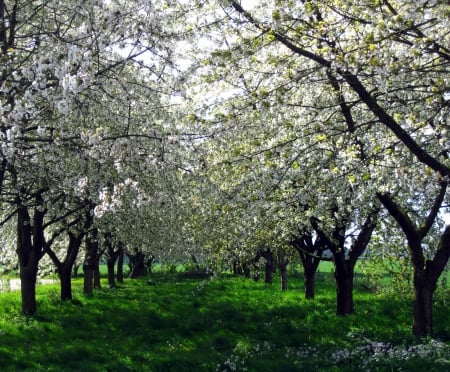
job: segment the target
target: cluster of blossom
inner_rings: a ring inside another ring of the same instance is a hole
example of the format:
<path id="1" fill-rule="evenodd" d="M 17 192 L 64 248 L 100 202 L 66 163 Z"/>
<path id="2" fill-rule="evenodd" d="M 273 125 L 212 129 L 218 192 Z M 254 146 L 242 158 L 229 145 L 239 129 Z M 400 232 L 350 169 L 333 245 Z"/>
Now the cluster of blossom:
<path id="1" fill-rule="evenodd" d="M 437 366 L 445 366 L 450 355 L 450 350 L 449 346 L 442 342 L 433 339 L 426 343 L 409 346 L 394 346 L 388 343 L 377 342 L 366 339 L 363 344 L 351 349 L 342 349 L 336 350 L 328 354 L 321 351 L 316 347 L 305 345 L 298 347 L 284 347 L 284 358 L 290 361 L 295 365 L 301 366 L 305 360 L 312 361 L 321 359 L 322 362 L 328 360 L 330 365 L 337 366 L 350 364 L 355 368 L 360 368 L 363 370 L 377 370 L 377 366 L 381 361 L 382 363 L 407 361 L 413 359 L 418 359 L 430 362 Z M 218 364 L 216 370 L 219 371 L 228 371 L 245 370 L 247 364 L 249 359 L 257 356 L 262 353 L 271 352 L 282 352 L 271 344 L 267 343 L 262 345 L 256 344 L 251 350 L 245 351 L 242 350 L 229 356 L 222 364 Z"/>
<path id="2" fill-rule="evenodd" d="M 95 217 L 101 218 L 105 213 L 110 212 L 114 213 L 120 210 L 126 200 L 130 201 L 131 204 L 138 203 L 148 199 L 145 192 L 140 188 L 137 181 L 127 178 L 124 181 L 114 185 L 112 189 L 108 188 L 103 188 L 99 194 L 99 202 L 94 210 Z"/>
<path id="3" fill-rule="evenodd" d="M 388 343 L 372 341 L 368 339 L 364 339 L 364 344 L 353 349 L 343 349 L 332 352 L 330 358 L 336 364 L 357 360 L 361 361 L 363 368 L 374 367 L 379 361 L 398 361 L 414 359 L 419 359 L 432 361 L 437 364 L 443 363 L 450 354 L 450 347 L 444 343 L 440 341 L 432 339 L 427 343 L 408 346 L 394 346 Z"/>
<path id="4" fill-rule="evenodd" d="M 217 364 L 216 369 L 216 371 L 224 372 L 235 371 L 247 371 L 248 369 L 246 366 L 246 360 L 240 356 L 238 355 L 232 355 L 221 364 Z"/>

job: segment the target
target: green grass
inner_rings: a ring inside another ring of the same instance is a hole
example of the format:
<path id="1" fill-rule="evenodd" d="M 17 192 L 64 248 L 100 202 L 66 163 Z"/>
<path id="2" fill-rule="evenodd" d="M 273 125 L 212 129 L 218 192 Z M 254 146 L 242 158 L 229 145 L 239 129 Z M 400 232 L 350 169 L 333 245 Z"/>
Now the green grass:
<path id="1" fill-rule="evenodd" d="M 81 278 L 74 281 L 75 302 L 60 303 L 58 285 L 38 286 L 38 315 L 29 318 L 20 315 L 20 294 L 16 292 L 0 294 L 0 371 L 184 371 L 246 370 L 253 371 L 293 371 L 414 370 L 441 371 L 449 368 L 450 322 L 448 315 L 448 303 L 450 296 L 445 292 L 438 292 L 434 309 L 435 333 L 443 342 L 437 344 L 432 340 L 416 340 L 411 335 L 411 299 L 385 294 L 372 293 L 357 285 L 355 292 L 356 315 L 344 317 L 336 317 L 334 286 L 329 273 L 324 271 L 317 283 L 316 300 L 306 301 L 303 297 L 303 283 L 300 276 L 291 277 L 288 292 L 280 292 L 278 283 L 269 286 L 259 282 L 226 276 L 210 280 L 180 279 L 179 275 L 158 272 L 153 275 L 154 285 L 148 285 L 146 280 L 128 280 L 117 289 L 101 289 L 91 297 L 83 297 Z"/>

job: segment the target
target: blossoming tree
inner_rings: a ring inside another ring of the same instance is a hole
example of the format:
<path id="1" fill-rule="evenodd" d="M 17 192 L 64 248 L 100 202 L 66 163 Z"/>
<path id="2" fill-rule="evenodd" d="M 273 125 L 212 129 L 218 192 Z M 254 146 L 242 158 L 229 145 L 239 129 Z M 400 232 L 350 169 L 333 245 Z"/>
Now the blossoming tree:
<path id="1" fill-rule="evenodd" d="M 335 137 L 345 145 L 339 155 L 344 162 L 334 160 L 334 154 L 330 153 L 329 169 L 346 178 L 349 184 L 365 185 L 373 198 L 376 192 L 381 202 L 396 217 L 405 232 L 405 218 L 401 218 L 390 194 L 402 188 L 404 198 L 417 193 L 423 183 L 436 184 L 433 173 L 440 174 L 445 183 L 450 174 L 448 160 L 448 116 L 445 99 L 449 84 L 446 72 L 449 62 L 447 18 L 450 10 L 444 2 L 431 3 L 424 1 L 349 2 L 287 1 L 266 1 L 257 5 L 245 2 L 225 1 L 219 7 L 211 3 L 203 7 L 196 30 L 211 50 L 197 49 L 191 60 L 202 71 L 205 84 L 191 84 L 191 93 L 202 92 L 202 97 L 193 117 L 199 123 L 207 123 L 208 133 L 218 138 L 218 146 L 224 149 L 218 160 L 224 164 L 246 166 L 256 175 L 251 160 L 264 153 L 267 164 L 279 161 L 280 147 L 293 149 L 284 153 L 284 161 L 296 167 L 303 165 L 307 158 L 328 156 L 329 150 L 321 145 L 324 140 Z M 415 294 L 414 333 L 419 336 L 431 333 L 430 317 L 432 292 L 437 279 L 447 263 L 450 252 L 445 242 L 448 226 L 441 237 L 441 244 L 435 244 L 435 255 L 426 261 L 423 244 L 409 244 L 409 251 L 413 259 Z M 417 234 L 424 235 L 437 215 L 445 189 L 441 190 L 432 205 L 426 227 Z M 280 178 L 261 172 L 253 181 L 279 187 Z M 415 184 L 405 185 L 401 169 L 409 165 L 416 170 Z M 425 199 L 430 200 L 435 193 L 424 189 Z M 231 142 L 236 145 L 233 154 L 225 150 Z M 365 201 L 360 205 L 366 208 L 370 205 Z"/>

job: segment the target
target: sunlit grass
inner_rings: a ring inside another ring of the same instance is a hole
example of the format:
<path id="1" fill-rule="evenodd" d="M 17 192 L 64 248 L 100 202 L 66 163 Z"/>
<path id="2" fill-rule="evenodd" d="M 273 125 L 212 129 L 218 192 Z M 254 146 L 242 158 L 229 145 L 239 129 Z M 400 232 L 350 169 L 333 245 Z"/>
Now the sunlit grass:
<path id="1" fill-rule="evenodd" d="M 81 278 L 74 281 L 74 302 L 60 303 L 58 285 L 38 286 L 38 315 L 29 319 L 20 315 L 20 296 L 19 292 L 0 294 L 0 366 L 2 371 L 196 371 L 233 370 L 270 371 L 309 370 L 395 370 L 401 368 L 405 370 L 445 370 L 450 357 L 448 353 L 450 321 L 447 313 L 449 297 L 447 292 L 438 293 L 435 308 L 435 332 L 448 346 L 441 352 L 438 345 L 431 345 L 436 354 L 429 356 L 426 346 L 432 341 L 415 340 L 411 335 L 411 299 L 374 293 L 359 285 L 355 290 L 356 315 L 344 317 L 336 317 L 334 285 L 331 274 L 323 272 L 317 283 L 316 300 L 310 301 L 304 300 L 301 276 L 290 277 L 288 292 L 280 292 L 278 283 L 270 285 L 241 278 L 219 277 L 212 279 L 180 279 L 178 275 L 158 272 L 152 276 L 153 285 L 148 285 L 147 280 L 128 280 L 117 289 L 101 289 L 91 297 L 83 297 Z M 402 358 L 402 352 L 418 343 L 423 356 L 418 358 L 412 351 Z"/>

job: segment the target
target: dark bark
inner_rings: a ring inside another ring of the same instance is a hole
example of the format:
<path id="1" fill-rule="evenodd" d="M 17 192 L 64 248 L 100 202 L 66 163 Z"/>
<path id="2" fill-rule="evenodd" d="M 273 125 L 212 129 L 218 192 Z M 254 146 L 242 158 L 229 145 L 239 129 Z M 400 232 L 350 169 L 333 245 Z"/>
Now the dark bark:
<path id="1" fill-rule="evenodd" d="M 446 227 L 440 239 L 438 248 L 432 260 L 426 260 L 422 243 L 423 239 L 427 235 L 443 201 L 446 193 L 447 183 L 442 183 L 442 187 L 440 192 L 436 197 L 434 204 L 425 220 L 425 222 L 417 228 L 406 212 L 395 202 L 390 194 L 378 194 L 377 196 L 389 212 L 396 220 L 402 229 L 407 239 L 409 251 L 413 268 L 414 278 L 413 333 L 418 337 L 423 337 L 431 335 L 433 331 L 433 319 L 432 315 L 433 305 L 433 295 L 439 278 L 446 266 L 450 256 L 450 224 Z"/>
<path id="2" fill-rule="evenodd" d="M 265 264 L 265 273 L 264 282 L 267 284 L 272 284 L 273 282 L 273 261 L 269 260 L 267 260 Z"/>
<path id="3" fill-rule="evenodd" d="M 237 276 L 245 274 L 244 273 L 242 267 L 239 260 L 237 260 L 237 259 L 233 261 L 232 266 L 233 271 L 233 275 Z"/>
<path id="4" fill-rule="evenodd" d="M 98 269 L 98 262 L 97 258 L 98 252 L 98 232 L 96 228 L 94 228 L 87 234 L 85 242 L 86 246 L 86 250 L 85 257 L 83 264 L 84 280 L 84 294 L 89 295 L 93 295 L 94 283 L 94 277 L 96 269 Z"/>
<path id="5" fill-rule="evenodd" d="M 281 250 L 279 250 L 276 255 L 276 259 L 278 268 L 280 272 L 281 290 L 282 291 L 286 291 L 288 288 L 288 282 L 287 269 L 289 262 L 289 257 L 287 256 L 285 251 Z"/>
<path id="6" fill-rule="evenodd" d="M 245 278 L 250 278 L 251 276 L 251 271 L 248 264 L 243 262 L 242 267 L 244 274 Z"/>
<path id="7" fill-rule="evenodd" d="M 144 262 L 145 258 L 144 254 L 140 251 L 138 251 L 133 254 L 128 254 L 130 261 L 131 267 L 130 278 L 136 278 L 144 276 L 146 272 Z"/>
<path id="8" fill-rule="evenodd" d="M 337 300 L 336 315 L 346 315 L 354 313 L 353 286 L 353 275 L 346 276 L 336 276 L 336 284 Z"/>
<path id="9" fill-rule="evenodd" d="M 281 291 L 286 291 L 288 288 L 288 282 L 287 269 L 289 261 L 284 254 L 278 254 L 278 267 L 280 271 L 281 289 Z"/>
<path id="10" fill-rule="evenodd" d="M 124 277 L 123 269 L 124 259 L 124 251 L 123 244 L 120 244 L 117 266 L 117 280 L 119 283 L 123 283 Z"/>
<path id="11" fill-rule="evenodd" d="M 414 294 L 413 317 L 413 332 L 416 336 L 421 337 L 431 335 L 433 330 L 432 313 L 432 308 L 433 296 L 435 288 L 432 283 L 428 282 L 426 279 L 426 270 L 414 271 Z"/>
<path id="12" fill-rule="evenodd" d="M 288 280 L 287 271 L 287 267 L 286 267 L 281 268 L 280 266 L 281 289 L 281 291 L 286 291 L 288 288 Z"/>
<path id="13" fill-rule="evenodd" d="M 117 250 L 115 244 L 114 233 L 105 233 L 104 236 L 105 253 L 106 257 L 107 271 L 107 275 L 109 288 L 116 288 L 115 277 L 115 263 L 120 254 L 121 248 L 121 243 L 117 244 Z"/>
<path id="14" fill-rule="evenodd" d="M 304 231 L 298 235 L 294 237 L 291 243 L 296 249 L 300 256 L 304 274 L 305 286 L 305 299 L 314 299 L 315 295 L 315 278 L 318 266 L 319 266 L 325 247 L 319 235 L 315 240 L 310 231 Z"/>
<path id="15" fill-rule="evenodd" d="M 78 276 L 78 272 L 80 267 L 80 264 L 74 264 L 73 266 L 72 273 L 72 277 L 75 278 Z"/>
<path id="16" fill-rule="evenodd" d="M 43 223 L 45 212 L 42 208 L 43 201 L 42 197 L 39 193 L 36 197 L 36 206 L 32 208 L 35 210 L 32 220 L 29 213 L 28 207 L 24 205 L 18 199 L 17 224 L 17 252 L 19 260 L 20 277 L 21 281 L 22 313 L 25 315 L 33 315 L 37 311 L 36 298 L 36 286 L 39 260 L 43 257 L 44 253 L 45 240 L 44 235 L 44 227 Z"/>
<path id="17" fill-rule="evenodd" d="M 68 300 L 72 300 L 72 285 L 71 279 L 73 271 L 73 267 L 81 246 L 82 241 L 84 236 L 84 232 L 74 232 L 68 231 L 69 239 L 69 243 L 65 258 L 61 261 L 58 257 L 55 252 L 54 253 L 48 245 L 46 248 L 46 253 L 49 255 L 57 269 L 60 281 L 60 296 L 62 301 Z"/>
<path id="18" fill-rule="evenodd" d="M 346 260 L 344 251 L 342 249 L 341 251 L 334 253 L 335 276 L 336 284 L 337 302 L 336 315 L 345 315 L 354 313 L 353 288 L 354 267 L 351 263 Z"/>
<path id="19" fill-rule="evenodd" d="M 109 288 L 114 288 L 116 287 L 115 278 L 115 263 L 117 256 L 115 257 L 108 257 L 107 260 L 107 272 L 108 282 Z"/>
<path id="20" fill-rule="evenodd" d="M 101 276 L 99 267 L 100 263 L 101 254 L 102 253 L 97 251 L 97 254 L 94 263 L 93 281 L 93 285 L 94 289 L 101 289 Z"/>
<path id="21" fill-rule="evenodd" d="M 304 271 L 305 286 L 305 298 L 308 299 L 314 299 L 315 295 L 315 280 L 316 270 L 314 270 L 310 272 Z"/>
<path id="22" fill-rule="evenodd" d="M 433 332 L 433 299 L 438 280 L 444 269 L 450 257 L 450 225 L 448 225 L 442 234 L 437 252 L 433 260 L 429 260 L 425 261 L 425 267 L 423 268 L 416 266 L 413 267 L 414 271 L 414 289 L 413 322 L 413 334 L 419 337 L 431 336 Z"/>
<path id="23" fill-rule="evenodd" d="M 344 246 L 346 237 L 346 223 L 349 221 L 337 221 L 336 226 L 329 237 L 319 226 L 318 220 L 312 220 L 313 227 L 322 241 L 323 241 L 328 249 L 332 252 L 335 269 L 336 291 L 337 300 L 336 305 L 336 311 L 337 315 L 345 315 L 354 313 L 353 289 L 354 269 L 357 261 L 364 252 L 378 221 L 378 215 L 380 207 L 376 204 L 365 220 L 356 239 L 353 243 L 347 256 Z"/>
<path id="24" fill-rule="evenodd" d="M 265 273 L 264 282 L 267 284 L 272 284 L 273 282 L 274 262 L 274 257 L 273 253 L 269 248 L 268 250 L 261 252 L 260 253 L 260 257 L 261 256 L 265 259 L 265 263 L 264 272 Z"/>
<path id="25" fill-rule="evenodd" d="M 22 314 L 27 315 L 33 315 L 37 312 L 36 295 L 37 267 L 37 265 L 35 269 L 30 266 L 26 268 L 21 267 L 20 277 L 21 281 L 21 286 Z"/>
<path id="26" fill-rule="evenodd" d="M 31 221 L 27 207 L 22 205 L 18 207 L 17 228 L 18 237 L 17 244 L 17 251 L 19 262 L 21 285 L 22 313 L 25 315 L 33 315 L 36 311 L 36 305 L 35 288 L 37 279 L 38 265 L 37 256 L 32 243 Z"/>
<path id="27" fill-rule="evenodd" d="M 92 295 L 93 293 L 93 286 L 94 270 L 90 268 L 86 265 L 83 265 L 83 278 L 84 276 L 83 284 L 83 293 L 86 295 Z"/>
<path id="28" fill-rule="evenodd" d="M 72 272 L 71 267 L 67 266 L 69 265 L 65 265 L 58 269 L 58 271 L 60 282 L 60 293 L 61 301 L 72 300 L 72 285 L 71 278 L 72 280 L 71 274 Z"/>

